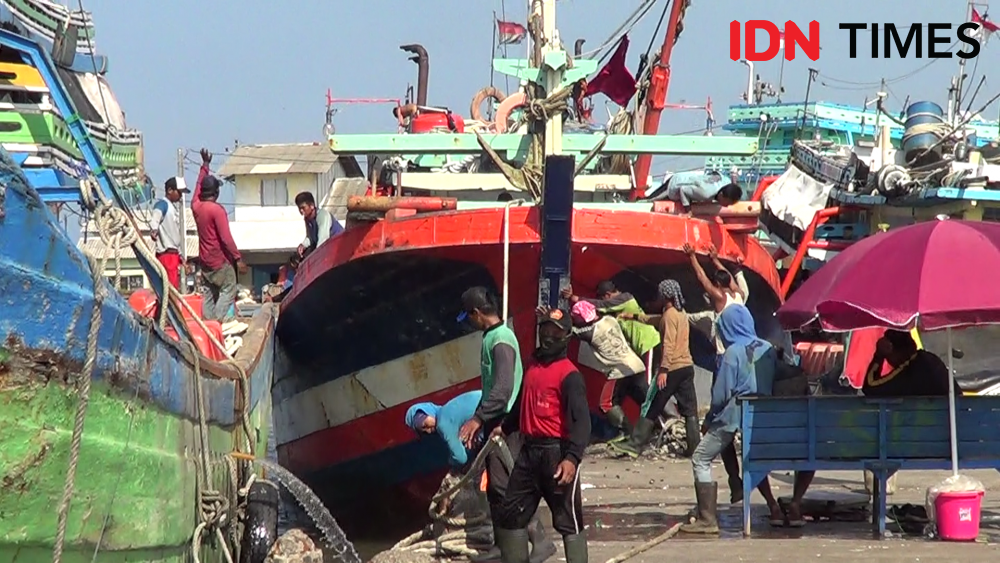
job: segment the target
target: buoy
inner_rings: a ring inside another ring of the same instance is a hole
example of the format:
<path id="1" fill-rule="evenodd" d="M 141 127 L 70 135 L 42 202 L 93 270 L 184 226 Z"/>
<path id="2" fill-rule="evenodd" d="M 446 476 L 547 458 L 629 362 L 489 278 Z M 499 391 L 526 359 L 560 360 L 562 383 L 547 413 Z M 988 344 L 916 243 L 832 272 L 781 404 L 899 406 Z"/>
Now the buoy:
<path id="1" fill-rule="evenodd" d="M 479 121 L 487 121 L 482 116 L 481 107 L 484 101 L 491 100 L 495 103 L 500 104 L 508 97 L 503 92 L 493 86 L 482 88 L 473 98 L 470 107 L 470 115 L 471 119 Z"/>

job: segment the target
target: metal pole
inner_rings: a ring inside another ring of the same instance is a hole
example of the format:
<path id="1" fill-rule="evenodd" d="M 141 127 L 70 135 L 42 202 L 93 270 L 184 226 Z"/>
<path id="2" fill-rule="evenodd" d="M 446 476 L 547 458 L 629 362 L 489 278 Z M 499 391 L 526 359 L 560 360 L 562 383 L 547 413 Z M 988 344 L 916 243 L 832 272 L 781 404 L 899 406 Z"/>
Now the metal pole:
<path id="1" fill-rule="evenodd" d="M 180 283 L 179 292 L 186 295 L 187 289 L 187 278 L 186 269 L 187 259 L 186 236 L 187 226 L 186 218 L 187 200 L 186 195 L 181 193 L 181 204 L 180 225 L 181 237 L 180 252 L 182 259 L 182 266 L 180 274 Z M 177 153 L 177 179 L 181 181 L 184 177 L 184 160 L 185 152 L 183 148 L 178 148 Z"/>
<path id="2" fill-rule="evenodd" d="M 953 348 L 952 329 L 948 327 L 947 332 L 948 365 L 949 375 L 948 381 L 949 389 L 949 412 L 950 442 L 952 467 L 953 475 L 958 475 L 958 456 L 957 435 L 956 406 L 955 385 L 953 360 Z"/>

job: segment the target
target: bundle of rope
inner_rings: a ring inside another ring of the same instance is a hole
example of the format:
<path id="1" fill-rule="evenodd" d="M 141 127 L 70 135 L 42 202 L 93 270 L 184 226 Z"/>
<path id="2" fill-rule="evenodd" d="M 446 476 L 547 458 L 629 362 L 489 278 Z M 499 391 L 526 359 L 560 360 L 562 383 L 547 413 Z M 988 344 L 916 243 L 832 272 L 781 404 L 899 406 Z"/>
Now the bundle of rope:
<path id="1" fill-rule="evenodd" d="M 505 177 L 515 188 L 528 191 L 536 201 L 541 199 L 542 175 L 544 160 L 544 125 L 551 116 L 565 112 L 568 108 L 568 101 L 573 91 L 572 87 L 564 87 L 544 98 L 530 99 L 524 110 L 524 117 L 534 128 L 528 154 L 523 165 L 517 168 L 507 163 L 489 144 L 478 131 L 475 132 L 480 146 L 493 161 Z"/>
<path id="2" fill-rule="evenodd" d="M 478 489 L 486 458 L 493 452 L 498 452 L 508 471 L 513 468 L 513 459 L 504 441 L 498 437 L 492 437 L 482 449 L 466 472 L 460 476 L 449 474 L 443 481 L 438 491 L 432 499 L 428 511 L 431 521 L 430 525 L 398 542 L 390 551 L 402 551 L 431 554 L 437 557 L 470 557 L 488 549 L 493 545 L 492 528 L 489 509 L 484 493 Z"/>

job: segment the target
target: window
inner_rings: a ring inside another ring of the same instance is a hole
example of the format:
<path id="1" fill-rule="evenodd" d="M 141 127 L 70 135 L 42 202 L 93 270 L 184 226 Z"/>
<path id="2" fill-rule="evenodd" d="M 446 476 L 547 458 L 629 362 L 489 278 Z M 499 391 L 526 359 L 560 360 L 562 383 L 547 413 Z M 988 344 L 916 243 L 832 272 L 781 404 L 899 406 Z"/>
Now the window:
<path id="1" fill-rule="evenodd" d="M 289 206 L 287 183 L 287 179 L 283 177 L 279 178 L 269 178 L 261 179 L 260 184 L 260 196 L 261 206 Z"/>
<path id="2" fill-rule="evenodd" d="M 117 290 L 124 296 L 128 296 L 135 291 L 145 287 L 145 277 L 141 274 L 136 275 L 123 275 L 120 279 L 120 286 Z M 114 274 L 106 275 L 104 276 L 108 283 L 114 285 Z"/>

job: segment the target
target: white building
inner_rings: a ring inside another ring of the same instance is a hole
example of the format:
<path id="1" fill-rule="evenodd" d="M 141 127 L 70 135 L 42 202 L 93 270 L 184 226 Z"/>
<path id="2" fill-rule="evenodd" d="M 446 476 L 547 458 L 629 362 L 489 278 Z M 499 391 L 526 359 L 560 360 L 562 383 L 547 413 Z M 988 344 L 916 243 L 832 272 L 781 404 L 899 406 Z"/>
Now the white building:
<path id="1" fill-rule="evenodd" d="M 342 223 L 346 216 L 346 201 L 349 195 L 363 195 L 368 185 L 359 163 L 352 157 L 336 157 L 325 143 L 248 145 L 237 147 L 218 171 L 220 177 L 234 183 L 234 214 L 230 224 L 234 239 L 251 271 L 240 277 L 240 283 L 258 292 L 264 284 L 276 281 L 279 267 L 286 262 L 305 236 L 304 222 L 294 204 L 295 195 L 304 191 L 311 192 L 320 206 L 327 209 Z"/>

